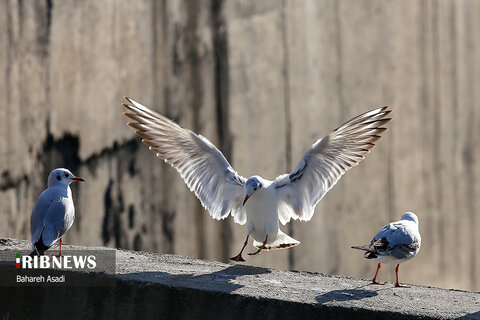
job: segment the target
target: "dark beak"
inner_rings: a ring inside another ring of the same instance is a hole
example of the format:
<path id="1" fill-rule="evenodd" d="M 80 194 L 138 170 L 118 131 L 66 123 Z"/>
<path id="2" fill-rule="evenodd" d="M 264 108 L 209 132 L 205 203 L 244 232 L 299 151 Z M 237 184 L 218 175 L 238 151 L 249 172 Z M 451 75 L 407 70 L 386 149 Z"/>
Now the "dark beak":
<path id="1" fill-rule="evenodd" d="M 242 204 L 243 206 L 249 198 L 251 196 L 246 195 Z"/>
<path id="2" fill-rule="evenodd" d="M 85 180 L 79 177 L 76 177 L 71 180 L 73 181 L 82 182 L 86 181 Z"/>

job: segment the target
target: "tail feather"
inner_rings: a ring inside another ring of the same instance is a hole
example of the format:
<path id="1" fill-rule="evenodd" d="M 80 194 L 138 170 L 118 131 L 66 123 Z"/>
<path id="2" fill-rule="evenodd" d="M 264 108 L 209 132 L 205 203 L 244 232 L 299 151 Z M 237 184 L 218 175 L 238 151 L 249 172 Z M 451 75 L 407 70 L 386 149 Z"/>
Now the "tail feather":
<path id="1" fill-rule="evenodd" d="M 351 246 L 351 248 L 365 251 L 370 252 L 375 252 L 375 249 L 370 245 L 360 245 L 356 246 Z"/>
<path id="2" fill-rule="evenodd" d="M 357 246 L 352 246 L 351 248 L 360 250 L 365 251 L 366 251 L 364 254 L 364 258 L 369 259 L 375 259 L 379 257 L 377 251 L 376 251 L 374 246 L 370 245 L 359 245 Z"/>
<path id="3" fill-rule="evenodd" d="M 44 244 L 43 237 L 43 231 L 42 234 L 41 233 L 40 238 L 36 243 L 32 244 L 32 251 L 30 254 L 30 256 L 39 255 L 44 255 L 44 252 L 50 248 L 52 246 L 47 246 Z"/>
<path id="4" fill-rule="evenodd" d="M 264 250 L 270 250 L 283 249 L 292 247 L 296 246 L 301 243 L 300 242 L 284 233 L 280 230 L 278 230 L 278 233 L 276 239 L 271 243 L 267 243 Z M 258 241 L 254 240 L 253 245 L 254 247 L 259 248 L 263 245 L 263 243 Z"/>

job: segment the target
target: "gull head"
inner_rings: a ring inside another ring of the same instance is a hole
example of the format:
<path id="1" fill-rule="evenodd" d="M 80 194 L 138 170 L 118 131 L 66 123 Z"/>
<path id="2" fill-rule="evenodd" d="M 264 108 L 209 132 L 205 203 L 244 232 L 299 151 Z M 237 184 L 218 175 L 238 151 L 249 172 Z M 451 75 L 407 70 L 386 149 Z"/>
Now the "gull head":
<path id="1" fill-rule="evenodd" d="M 65 185 L 67 186 L 74 181 L 84 181 L 84 179 L 77 177 L 71 173 L 68 169 L 62 168 L 57 168 L 50 173 L 48 179 L 48 187 L 55 185 Z"/>
<path id="2" fill-rule="evenodd" d="M 414 213 L 410 212 L 407 212 L 403 214 L 401 220 L 407 220 L 415 222 L 415 224 L 419 225 L 417 224 L 419 223 L 418 218 Z"/>
<path id="3" fill-rule="evenodd" d="M 247 181 L 245 185 L 245 197 L 243 202 L 243 206 L 249 198 L 257 191 L 261 188 L 263 187 L 261 180 L 261 178 L 257 176 L 251 176 Z"/>

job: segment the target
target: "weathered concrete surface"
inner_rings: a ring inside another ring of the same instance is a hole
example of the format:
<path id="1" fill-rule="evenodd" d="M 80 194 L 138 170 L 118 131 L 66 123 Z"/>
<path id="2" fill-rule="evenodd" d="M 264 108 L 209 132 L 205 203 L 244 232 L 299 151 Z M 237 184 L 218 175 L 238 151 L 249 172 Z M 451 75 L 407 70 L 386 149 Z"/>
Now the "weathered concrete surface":
<path id="1" fill-rule="evenodd" d="M 176 255 L 148 253 L 135 251 L 117 250 L 117 274 L 112 278 L 116 281 L 108 288 L 0 288 L 0 317 L 7 319 L 25 318 L 47 319 L 60 314 L 65 318 L 79 318 L 114 319 L 122 318 L 201 319 L 405 319 L 480 319 L 480 293 L 421 286 L 413 286 L 409 288 L 395 288 L 391 282 L 381 286 L 370 285 L 368 280 L 306 272 L 292 272 L 245 265 L 205 261 Z M 20 250 L 29 248 L 29 242 L 10 239 L 0 246 L 0 250 Z M 87 247 L 65 246 L 70 249 L 88 250 Z M 78 277 L 90 277 L 85 273 L 79 272 Z M 14 267 L 0 264 L 0 268 Z"/>
<path id="2" fill-rule="evenodd" d="M 402 279 L 411 283 L 480 290 L 480 220 L 477 215 L 480 207 L 480 89 L 480 33 L 471 30 L 480 30 L 480 0 L 379 1 L 375 0 L 178 0 L 174 1 L 132 0 L 1 0 L 0 9 L 0 171 L 0 236 L 28 238 L 29 216 L 36 199 L 45 186 L 47 175 L 56 166 L 68 167 L 88 182 L 72 186 L 77 210 L 76 221 L 65 240 L 84 245 L 99 245 L 177 254 L 223 261 L 239 251 L 247 230 L 229 220 L 219 222 L 211 219 L 174 170 L 154 157 L 127 126 L 119 105 L 126 94 L 213 141 L 241 175 L 261 174 L 271 179 L 292 169 L 309 145 L 344 121 L 371 108 L 389 104 L 394 111 L 390 129 L 363 163 L 347 173 L 319 204 L 310 223 L 294 222 L 282 229 L 302 242 L 297 248 L 264 254 L 248 262 L 257 266 L 306 270 L 371 278 L 375 266 L 364 261 L 360 252 L 351 252 L 350 245 L 368 242 L 378 228 L 409 210 L 418 213 L 423 241 L 419 256 L 402 267 Z M 393 272 L 385 267 L 380 278 L 393 280 Z"/>

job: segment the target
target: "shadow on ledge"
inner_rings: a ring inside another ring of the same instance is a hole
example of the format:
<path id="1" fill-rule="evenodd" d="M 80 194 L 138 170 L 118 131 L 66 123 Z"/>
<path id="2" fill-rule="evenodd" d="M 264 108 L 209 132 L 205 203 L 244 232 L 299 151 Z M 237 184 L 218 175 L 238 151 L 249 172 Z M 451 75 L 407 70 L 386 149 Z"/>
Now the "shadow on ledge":
<path id="1" fill-rule="evenodd" d="M 464 316 L 457 318 L 457 320 L 480 320 L 480 311 L 477 312 L 468 314 L 467 314 Z"/>
<path id="2" fill-rule="evenodd" d="M 323 304 L 330 301 L 339 301 L 360 300 L 365 298 L 369 298 L 377 296 L 379 294 L 375 291 L 371 290 L 359 289 L 362 287 L 357 287 L 359 288 L 352 289 L 334 290 L 318 296 L 317 295 L 316 300 L 319 304 Z"/>
<path id="3" fill-rule="evenodd" d="M 239 277 L 249 275 L 258 275 L 271 273 L 271 270 L 265 268 L 243 265 L 233 265 L 215 272 L 204 274 L 194 275 L 196 274 L 187 274 L 183 273 L 179 274 L 174 274 L 166 272 L 144 272 L 124 274 L 118 276 L 120 279 L 154 283 L 158 283 L 163 285 L 174 286 L 180 283 L 184 286 L 189 288 L 230 293 L 244 286 L 237 283 L 233 283 L 232 281 Z"/>

